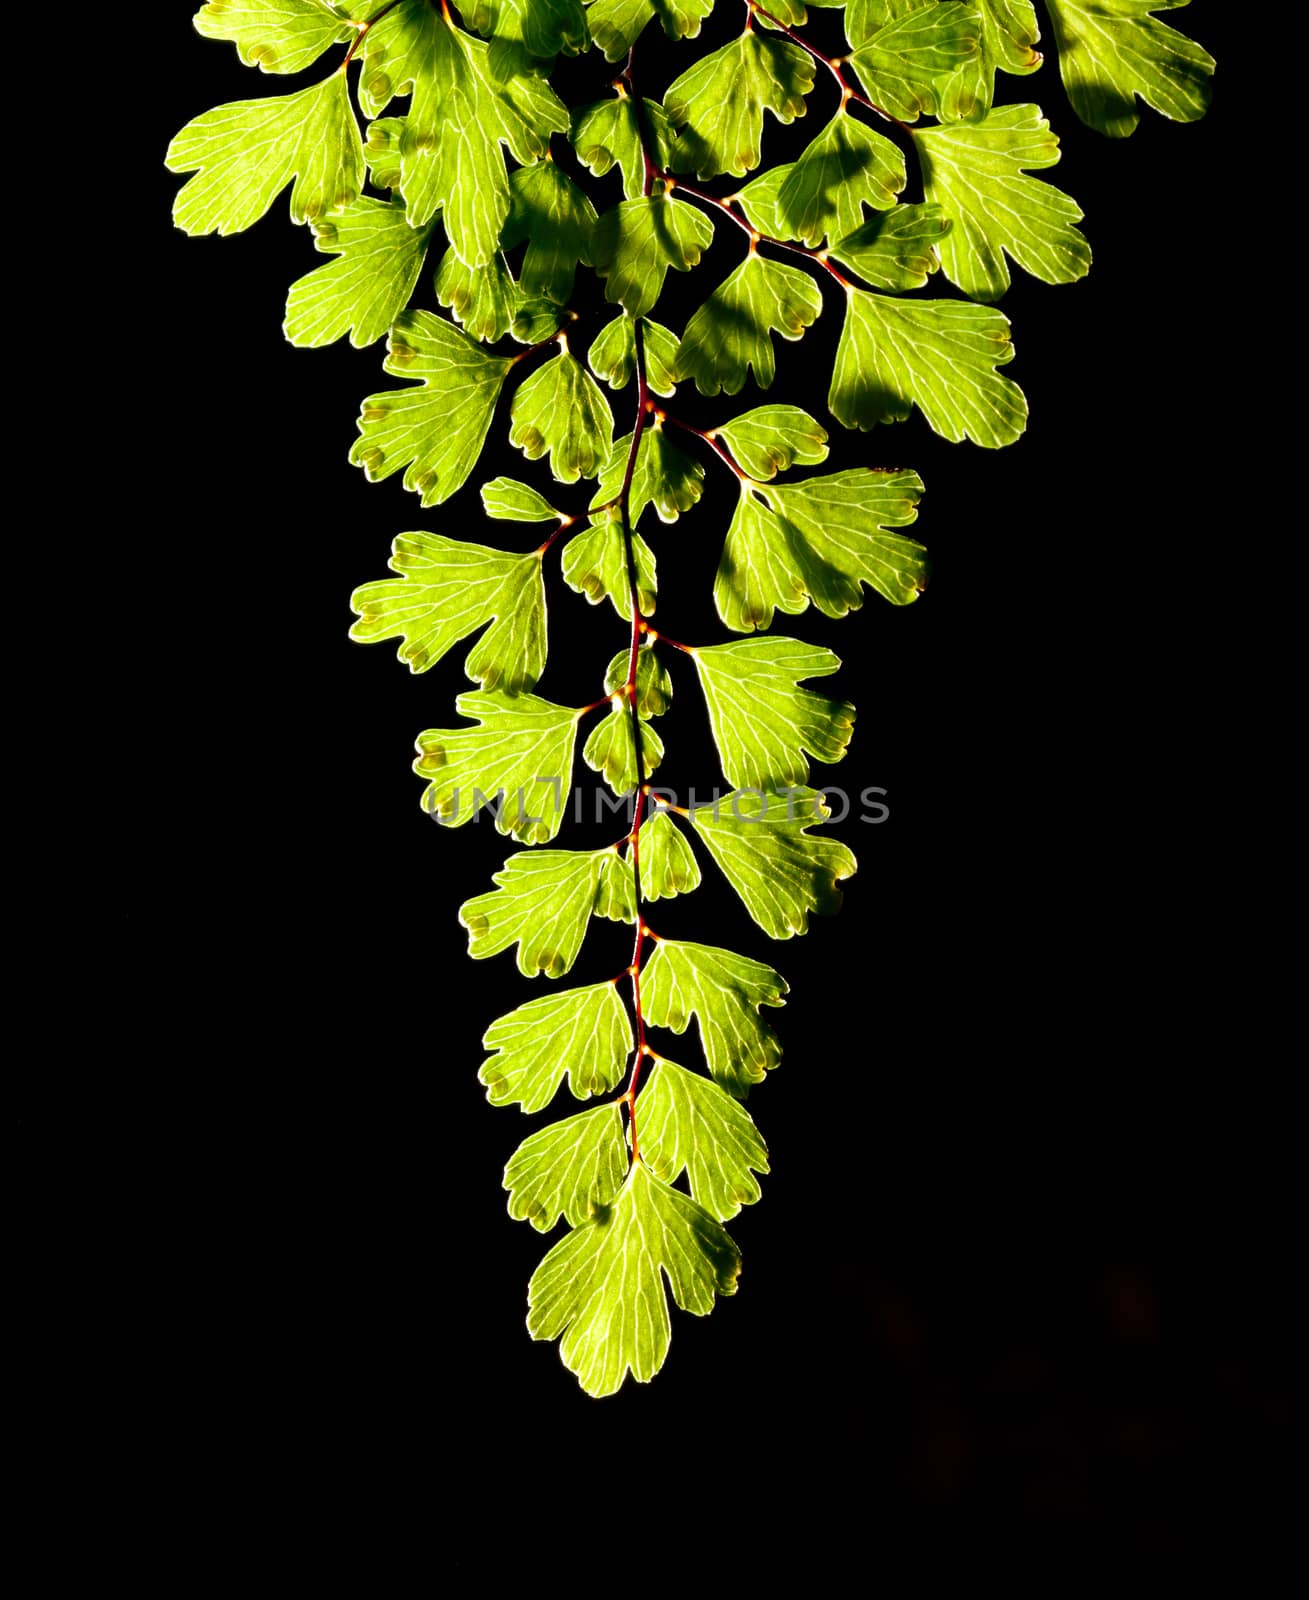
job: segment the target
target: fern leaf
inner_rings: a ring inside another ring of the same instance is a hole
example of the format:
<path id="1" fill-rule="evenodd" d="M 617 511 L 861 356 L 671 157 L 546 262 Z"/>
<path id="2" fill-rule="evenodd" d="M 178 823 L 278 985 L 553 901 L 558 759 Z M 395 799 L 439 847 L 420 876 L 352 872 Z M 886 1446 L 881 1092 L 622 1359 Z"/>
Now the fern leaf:
<path id="1" fill-rule="evenodd" d="M 544 996 L 521 1005 L 492 1024 L 483 1037 L 484 1047 L 496 1053 L 482 1064 L 478 1074 L 492 1105 L 519 1103 L 525 1113 L 539 1111 L 549 1103 L 566 1077 L 574 1099 L 584 1099 L 613 1088 L 620 1078 L 634 1043 L 628 1016 L 614 984 L 606 982 Z"/>

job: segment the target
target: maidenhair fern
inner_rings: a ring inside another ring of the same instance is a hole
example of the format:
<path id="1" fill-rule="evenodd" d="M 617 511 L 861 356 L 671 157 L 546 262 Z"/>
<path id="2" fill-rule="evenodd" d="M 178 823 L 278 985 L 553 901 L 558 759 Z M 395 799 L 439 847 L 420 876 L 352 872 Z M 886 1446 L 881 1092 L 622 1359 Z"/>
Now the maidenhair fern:
<path id="1" fill-rule="evenodd" d="M 728 397 L 773 383 L 776 336 L 797 341 L 825 310 L 845 317 L 826 404 L 839 425 L 863 430 L 919 412 L 945 439 L 1004 447 L 1023 433 L 1027 400 L 1003 370 L 1013 353 L 1000 299 L 1015 267 L 1053 284 L 1082 278 L 1091 262 L 1076 203 L 1040 175 L 1058 162 L 1058 142 L 1037 105 L 995 103 L 1001 75 L 1028 76 L 1041 65 L 1033 0 L 847 0 L 844 56 L 831 59 L 806 39 L 802 0 L 716 0 L 741 12 L 739 37 L 696 57 L 656 101 L 638 92 L 640 37 L 655 18 L 671 38 L 694 41 L 715 0 L 211 0 L 195 24 L 267 74 L 316 74 L 307 86 L 206 111 L 172 141 L 167 165 L 190 176 L 176 198 L 175 221 L 191 235 L 247 229 L 289 188 L 291 214 L 330 259 L 291 287 L 284 328 L 293 345 L 387 342 L 388 385 L 364 399 L 351 458 L 375 482 L 399 473 L 425 509 L 443 504 L 472 477 L 505 396 L 510 442 L 569 489 L 559 508 L 530 485 L 500 476 L 480 487 L 492 523 L 540 525 L 546 536 L 526 553 L 423 530 L 398 535 L 386 577 L 356 590 L 354 639 L 395 641 L 411 672 L 425 672 L 459 645 L 473 689 L 456 700 L 454 726 L 426 729 L 416 741 L 425 808 L 452 827 L 490 807 L 499 831 L 522 846 L 460 912 L 474 959 L 513 951 L 522 974 L 565 978 L 595 917 L 633 925 L 630 964 L 610 982 L 552 989 L 491 1023 L 480 1077 L 492 1102 L 538 1112 L 568 1091 L 599 1103 L 532 1133 L 506 1166 L 510 1213 L 543 1232 L 566 1226 L 530 1281 L 528 1322 L 595 1396 L 659 1371 L 671 1338 L 665 1280 L 680 1308 L 702 1315 L 735 1289 L 741 1257 L 723 1225 L 759 1197 L 768 1151 L 743 1102 L 782 1052 L 766 1010 L 782 1005 L 787 984 L 772 967 L 724 948 L 661 937 L 649 924 L 651 902 L 694 892 L 711 862 L 767 936 L 784 941 L 836 906 L 855 857 L 821 832 L 828 815 L 809 768 L 844 757 L 856 712 L 820 687 L 840 665 L 831 651 L 762 630 L 813 605 L 832 618 L 861 606 L 865 585 L 896 606 L 916 600 L 925 580 L 924 548 L 908 535 L 924 485 L 912 470 L 825 471 L 827 430 L 795 404 L 724 405 L 720 425 L 704 431 L 675 415 L 677 386 Z M 1133 132 L 1141 103 L 1182 122 L 1204 114 L 1212 58 L 1156 16 L 1187 0 L 1042 0 L 1066 89 L 1076 114 L 1110 137 Z M 684 646 L 653 628 L 657 559 L 645 536 L 695 507 L 707 466 L 733 474 L 739 491 L 713 593 L 730 641 Z M 684 809 L 651 792 L 672 697 L 667 651 L 694 664 L 730 794 Z M 594 703 L 563 706 L 537 692 L 548 663 L 546 576 L 557 560 L 566 584 L 625 619 L 626 647 L 597 644 Z M 633 806 L 625 836 L 599 851 L 557 846 L 578 756 Z M 741 258 L 677 333 L 656 318 L 669 275 L 693 273 L 719 230 L 740 230 Z M 793 162 L 761 168 L 766 114 L 788 124 L 812 108 L 825 123 Z M 555 58 L 596 50 L 591 102 L 567 107 L 550 84 Z M 705 1069 L 668 1058 L 651 1034 L 685 1035 L 694 1021 Z M 612 308 L 585 352 L 570 347 L 576 306 Z M 917 295 L 939 271 L 961 294 Z M 631 422 L 620 437 L 607 388 Z"/>

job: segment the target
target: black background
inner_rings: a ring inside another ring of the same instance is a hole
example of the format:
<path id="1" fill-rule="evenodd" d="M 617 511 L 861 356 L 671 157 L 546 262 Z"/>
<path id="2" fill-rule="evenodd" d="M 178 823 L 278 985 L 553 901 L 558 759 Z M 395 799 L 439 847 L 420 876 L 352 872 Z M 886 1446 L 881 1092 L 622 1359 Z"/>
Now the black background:
<path id="1" fill-rule="evenodd" d="M 500 1167 L 534 1120 L 487 1106 L 476 1076 L 486 1024 L 536 992 L 506 957 L 470 964 L 455 912 L 509 853 L 489 824 L 440 833 L 421 812 L 409 761 L 420 728 L 453 724 L 463 651 L 412 679 L 387 647 L 348 642 L 350 589 L 383 573 L 390 537 L 412 527 L 529 549 L 539 535 L 483 519 L 475 484 L 503 470 L 556 494 L 545 471 L 507 448 L 503 407 L 472 485 L 430 513 L 394 479 L 372 487 L 345 461 L 360 397 L 383 386 L 379 349 L 295 352 L 280 335 L 284 286 L 322 261 L 279 203 L 247 236 L 190 241 L 168 225 L 175 180 L 158 165 L 171 132 L 212 103 L 284 88 L 191 33 L 181 6 L 162 31 L 143 321 L 169 348 L 169 381 L 153 395 L 149 517 L 166 532 L 174 621 L 141 672 L 140 806 L 166 941 L 177 1077 L 155 1112 L 184 1199 L 156 1241 L 169 1304 L 158 1348 L 180 1375 L 179 1447 L 239 1464 L 238 1507 L 271 1518 L 282 1493 L 334 1507 L 387 1504 L 399 1528 L 436 1530 L 433 1558 L 493 1572 L 508 1550 L 466 1537 L 476 1510 L 512 1523 L 555 1508 L 610 1527 L 632 1495 L 651 1538 L 658 1486 L 679 1494 L 730 1563 L 782 1541 L 807 1545 L 819 1566 L 898 1532 L 904 1514 L 1049 1522 L 1169 1544 L 1204 1515 L 1211 1535 L 1275 1513 L 1284 1352 L 1276 1286 L 1285 1274 L 1280 1165 L 1269 1154 L 1253 1008 L 1225 979 L 1241 858 L 1230 837 L 1247 749 L 1240 711 L 1249 506 L 1236 464 L 1251 460 L 1234 349 L 1224 336 L 1213 200 L 1233 169 L 1239 132 L 1220 91 L 1208 120 L 1184 128 L 1147 113 L 1130 141 L 1101 140 L 1072 117 L 1052 59 L 1035 79 L 1001 79 L 1003 99 L 1039 101 L 1064 141 L 1056 181 L 1082 203 L 1096 263 L 1082 284 L 1053 288 L 1016 275 L 1006 302 L 1032 421 L 1021 442 L 999 453 L 939 441 L 920 420 L 867 435 L 834 434 L 830 465 L 913 465 L 928 484 L 918 528 L 934 567 L 920 604 L 775 625 L 837 649 L 860 720 L 847 762 L 817 780 L 887 789 L 888 822 L 839 828 L 861 862 L 841 914 L 794 943 L 770 945 L 714 882 L 651 917 L 660 932 L 724 943 L 777 965 L 789 982 L 781 1067 L 750 1101 L 773 1155 L 763 1201 L 731 1225 L 745 1256 L 740 1292 L 703 1321 L 675 1313 L 670 1359 L 654 1384 L 597 1404 L 523 1327 L 526 1282 L 545 1243 L 504 1213 Z M 658 620 L 680 639 L 719 639 L 710 591 L 733 486 L 708 457 L 705 499 L 676 525 L 646 528 L 661 563 Z M 548 699 L 592 698 L 624 627 L 553 580 Z M 772 398 L 806 405 L 821 419 L 841 308 L 825 289 L 825 314 L 799 345 L 781 345 Z M 693 682 L 678 659 L 662 780 L 678 788 L 718 781 Z M 724 223 L 706 260 L 657 311 L 675 329 L 740 256 L 740 236 Z M 789 159 L 830 111 L 831 85 L 818 81 L 804 122 L 766 125 L 765 160 Z M 607 977 L 626 960 L 626 930 L 597 923 L 572 978 Z M 641 88 L 658 95 L 691 55 L 651 35 L 637 53 Z M 611 74 L 595 54 L 563 69 L 569 103 L 601 97 Z M 676 410 L 705 426 L 758 402 L 750 389 L 735 400 L 679 393 Z M 593 275 L 581 274 L 577 351 L 609 315 Z M 1217 50 L 1215 7 L 1198 4 L 1175 21 Z M 726 40 L 740 23 L 723 5 L 700 43 Z M 621 432 L 630 426 L 631 391 L 612 397 Z M 696 1045 L 664 1037 L 669 1054 L 697 1063 Z M 148 364 L 126 384 L 153 391 Z"/>

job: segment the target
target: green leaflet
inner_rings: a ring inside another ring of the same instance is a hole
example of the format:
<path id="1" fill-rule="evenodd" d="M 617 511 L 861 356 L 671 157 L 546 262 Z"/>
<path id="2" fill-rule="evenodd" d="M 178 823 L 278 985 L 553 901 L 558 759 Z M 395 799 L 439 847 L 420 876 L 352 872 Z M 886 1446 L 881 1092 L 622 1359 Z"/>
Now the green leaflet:
<path id="1" fill-rule="evenodd" d="M 950 301 L 903 301 L 852 289 L 848 295 L 846 316 L 827 402 L 834 416 L 846 426 L 867 429 L 879 423 L 906 420 L 913 406 L 918 406 L 935 432 L 956 443 L 966 437 L 983 446 L 996 447 L 1011 443 L 1023 432 L 1028 408 L 1021 388 L 994 370 L 1013 359 L 1008 320 L 998 311 L 970 303 Z"/>
<path id="2" fill-rule="evenodd" d="M 502 520 L 529 522 L 559 521 L 566 525 L 571 519 L 559 512 L 535 489 L 516 480 L 501 476 L 483 485 L 480 493 L 486 515 Z"/>
<path id="3" fill-rule="evenodd" d="M 940 250 L 951 226 L 937 205 L 901 205 L 873 218 L 852 233 L 836 241 L 831 248 L 832 257 L 878 288 L 896 291 L 921 287 L 940 266 Z"/>
<path id="4" fill-rule="evenodd" d="M 510 209 L 499 244 L 507 250 L 527 241 L 519 279 L 524 295 L 544 298 L 562 307 L 572 295 L 576 266 L 592 264 L 592 243 L 597 217 L 593 204 L 551 159 L 517 169 L 510 178 Z"/>
<path id="5" fill-rule="evenodd" d="M 307 68 L 334 44 L 350 39 L 355 31 L 345 22 L 332 16 L 318 0 L 214 0 L 202 6 L 193 21 L 198 32 L 206 37 L 235 43 L 242 63 L 269 73 L 294 74 Z"/>
<path id="6" fill-rule="evenodd" d="M 596 1218 L 610 1205 L 627 1176 L 628 1154 L 619 1102 L 612 1102 L 552 1123 L 522 1142 L 506 1166 L 503 1187 L 510 1192 L 508 1207 L 511 1218 L 529 1221 L 538 1232 L 549 1232 L 561 1216 L 574 1228 Z"/>
<path id="7" fill-rule="evenodd" d="M 615 390 L 626 387 L 632 380 L 636 356 L 634 321 L 621 312 L 593 340 L 588 353 L 588 362 L 593 372 Z M 645 317 L 642 322 L 648 386 L 657 395 L 670 398 L 675 390 L 674 368 L 678 341 L 675 335 L 661 325 Z"/>
<path id="8" fill-rule="evenodd" d="M 579 159 L 598 177 L 605 176 L 616 164 L 621 172 L 624 198 L 639 199 L 644 193 L 645 166 L 636 102 L 624 94 L 574 111 L 570 138 Z M 668 115 L 661 104 L 642 98 L 640 114 L 653 161 L 661 168 L 667 166 L 676 135 Z"/>
<path id="9" fill-rule="evenodd" d="M 231 103 L 201 114 L 180 131 L 169 146 L 165 161 L 170 172 L 195 174 L 176 195 L 172 214 L 178 227 L 190 235 L 230 234 L 244 230 L 260 219 L 288 184 L 292 184 L 290 213 L 294 223 L 312 222 L 331 213 L 343 212 L 358 198 L 364 178 L 363 148 L 343 75 L 336 72 L 318 84 L 289 95 Z"/>
<path id="10" fill-rule="evenodd" d="M 662 193 L 625 201 L 599 217 L 593 244 L 596 270 L 607 279 L 606 296 L 609 301 L 622 304 L 631 317 L 644 317 L 660 296 L 668 269 L 689 271 L 714 238 L 710 221 L 692 206 Z"/>
<path id="11" fill-rule="evenodd" d="M 663 100 L 673 123 L 683 125 L 669 163 L 677 170 L 694 170 L 702 179 L 726 172 L 739 177 L 759 164 L 765 109 L 786 125 L 805 113 L 805 96 L 813 86 L 815 70 L 812 58 L 791 42 L 749 30 L 732 42 L 702 58 L 672 83 Z"/>
<path id="12" fill-rule="evenodd" d="M 786 637 L 767 637 L 695 649 L 694 656 L 724 774 L 735 787 L 773 788 L 804 782 L 808 776 L 806 753 L 827 764 L 843 759 L 853 728 L 855 709 L 849 702 L 831 700 L 799 686 L 800 679 L 830 675 L 841 665 L 834 652 Z"/>
<path id="13" fill-rule="evenodd" d="M 775 372 L 771 332 L 777 332 L 790 341 L 798 340 L 822 311 L 821 294 L 813 279 L 803 271 L 763 258 L 752 249 L 746 259 L 691 317 L 679 347 L 674 373 L 678 379 L 691 377 L 702 394 L 739 393 L 752 367 L 758 387 L 769 388 Z"/>
<path id="14" fill-rule="evenodd" d="M 516 391 L 511 408 L 511 441 L 532 461 L 548 453 L 554 478 L 569 483 L 598 476 L 602 464 L 608 460 L 612 446 L 613 415 L 602 391 L 565 345 L 560 353 L 529 377 Z"/>
<path id="15" fill-rule="evenodd" d="M 493 60 L 489 45 L 455 27 L 429 0 L 402 0 L 365 35 L 359 97 L 364 114 L 375 117 L 405 85 L 413 85 L 399 144 L 400 182 L 411 224 L 422 225 L 441 208 L 445 229 L 459 257 L 470 266 L 483 266 L 491 259 L 510 208 L 510 185 L 500 145 L 506 146 L 519 165 L 529 166 L 546 155 L 550 134 L 568 129 L 567 112 L 545 81 L 503 55 Z"/>
<path id="16" fill-rule="evenodd" d="M 552 840 L 561 823 L 572 765 L 578 713 L 526 693 L 513 696 L 498 692 L 466 692 L 455 701 L 458 715 L 479 719 L 479 727 L 428 730 L 419 735 L 414 771 L 430 780 L 422 799 L 423 808 L 447 826 L 462 826 L 487 804 L 496 810 L 496 830 L 528 844 Z"/>
<path id="17" fill-rule="evenodd" d="M 469 336 L 479 342 L 494 343 L 509 333 L 523 308 L 524 298 L 502 255 L 497 253 L 483 266 L 474 269 L 461 261 L 454 248 L 444 251 L 435 276 L 434 286 L 440 305 L 450 310 Z"/>
<path id="18" fill-rule="evenodd" d="M 864 220 L 863 204 L 882 210 L 893 207 L 907 180 L 903 155 L 891 142 L 844 111 L 839 112 L 789 168 L 776 193 L 776 210 L 785 227 L 781 237 L 801 239 L 815 247 L 828 235 L 835 239 L 854 231 Z"/>
<path id="19" fill-rule="evenodd" d="M 546 657 L 546 601 L 539 552 L 517 555 L 433 534 L 414 532 L 397 536 L 389 566 L 402 577 L 365 584 L 354 591 L 350 603 L 360 618 L 350 629 L 350 637 L 366 644 L 399 637 L 398 657 L 415 673 L 428 671 L 457 642 L 489 623 L 493 623 L 466 658 L 466 673 L 488 690 L 500 689 L 509 694 L 532 689 L 543 671 Z"/>
<path id="20" fill-rule="evenodd" d="M 567 1075 L 571 1094 L 581 1100 L 615 1087 L 635 1043 L 626 1010 L 613 983 L 607 982 L 548 995 L 528 1002 L 494 1022 L 483 1037 L 483 1046 L 497 1053 L 482 1063 L 478 1080 L 488 1089 L 487 1099 L 494 1105 L 520 1103 L 524 1112 L 537 1112 L 548 1104 Z"/>
<path id="21" fill-rule="evenodd" d="M 799 787 L 779 792 L 743 789 L 692 813 L 692 823 L 755 922 L 774 940 L 807 933 L 809 912 L 827 915 L 839 909 L 842 897 L 836 883 L 852 876 L 857 867 L 853 854 L 844 844 L 811 836 L 806 829 L 826 821 L 831 813 L 815 790 Z"/>
<path id="22" fill-rule="evenodd" d="M 635 922 L 637 911 L 635 880 L 632 867 L 625 853 L 614 847 L 607 854 L 601 869 L 594 914 L 616 921 Z"/>
<path id="23" fill-rule="evenodd" d="M 944 117 L 951 119 L 984 116 L 992 107 L 997 71 L 1026 76 L 1041 66 L 1043 56 L 1034 48 L 1040 36 L 1032 0 L 971 0 L 981 24 L 977 55 L 959 67 L 940 88 Z"/>
<path id="24" fill-rule="evenodd" d="M 638 650 L 636 680 L 637 711 L 642 720 L 665 714 L 671 706 L 673 687 L 666 667 L 648 642 Z M 626 684 L 629 665 L 629 652 L 625 650 L 614 656 L 605 674 L 605 692 L 611 694 L 620 692 Z"/>
<path id="25" fill-rule="evenodd" d="M 753 479 L 766 480 L 794 465 L 814 465 L 822 462 L 828 455 L 828 432 L 807 413 L 795 406 L 776 404 L 751 409 L 715 430 L 715 436 L 723 440 L 742 469 Z"/>
<path id="26" fill-rule="evenodd" d="M 915 136 L 923 169 L 925 194 L 953 224 L 939 247 L 945 274 L 975 300 L 997 300 L 1010 286 L 1006 254 L 1031 274 L 1049 283 L 1068 283 L 1083 277 L 1090 268 L 1091 249 L 1074 225 L 1083 216 L 1080 208 L 1071 198 L 1050 184 L 1025 176 L 1024 169 L 1052 167 L 1059 159 L 1058 141 L 1037 106 L 1007 106 L 991 112 L 982 122 L 917 129 Z"/>
<path id="27" fill-rule="evenodd" d="M 852 44 L 857 34 L 865 36 L 849 58 L 869 98 L 884 112 L 905 122 L 915 122 L 922 114 L 942 115 L 947 80 L 977 58 L 980 50 L 981 23 L 975 6 L 945 0 L 909 8 L 902 4 L 883 6 L 876 0 L 855 9 L 847 24 Z M 870 28 L 859 23 L 881 9 L 894 14 L 894 19 Z"/>
<path id="28" fill-rule="evenodd" d="M 517 943 L 519 971 L 529 978 L 541 973 L 555 979 L 570 970 L 579 953 L 591 914 L 596 908 L 601 871 L 615 851 L 606 849 L 598 851 L 527 850 L 510 857 L 492 878 L 498 888 L 468 900 L 460 907 L 460 920 L 469 933 L 469 955 L 477 960 L 493 956 Z M 598 915 L 611 915 L 607 909 L 599 909 Z"/>
<path id="29" fill-rule="evenodd" d="M 774 1032 L 758 1013 L 761 1006 L 781 1006 L 789 986 L 771 967 L 725 949 L 689 942 L 660 939 L 643 976 L 643 998 L 649 1023 L 682 1034 L 693 1016 L 698 1021 L 701 1044 L 712 1076 L 730 1093 L 742 1099 L 780 1060 L 781 1048 Z"/>
<path id="30" fill-rule="evenodd" d="M 671 1337 L 663 1277 L 680 1309 L 704 1316 L 713 1308 L 715 1296 L 735 1293 L 741 1254 L 720 1224 L 693 1200 L 654 1178 L 642 1162 L 635 1162 L 611 1209 L 568 1234 L 546 1255 L 529 1283 L 528 1332 L 536 1339 L 560 1339 L 560 1355 L 587 1393 L 597 1397 L 617 1392 L 629 1371 L 638 1382 L 648 1382 L 663 1364 Z"/>
<path id="31" fill-rule="evenodd" d="M 1157 19 L 1150 13 L 1178 8 L 1189 0 L 1047 0 L 1063 81 L 1075 112 L 1084 123 L 1113 138 L 1130 136 L 1139 122 L 1138 97 L 1153 109 L 1172 120 L 1187 122 L 1201 118 L 1209 106 L 1214 59 L 1201 46 Z"/>
<path id="32" fill-rule="evenodd" d="M 398 198 L 402 174 L 401 147 L 406 119 L 400 117 L 376 119 L 368 127 L 364 148 L 365 159 L 371 180 L 377 188 L 393 191 L 393 198 Z"/>
<path id="33" fill-rule="evenodd" d="M 583 758 L 592 769 L 602 773 L 610 788 L 620 795 L 628 794 L 638 786 L 637 756 L 631 718 L 626 702 L 615 694 L 611 711 L 593 730 L 584 747 Z M 651 727 L 643 726 L 641 732 L 641 751 L 642 781 L 650 777 L 663 758 L 664 752 L 661 738 Z"/>
<path id="34" fill-rule="evenodd" d="M 653 17 L 658 14 L 664 32 L 671 38 L 693 38 L 698 35 L 702 21 L 712 11 L 714 0 L 588 0 L 588 20 L 593 37 L 609 61 L 617 61 L 627 52 Z"/>
<path id="35" fill-rule="evenodd" d="M 630 493 L 630 522 L 634 529 L 647 505 L 653 505 L 661 522 L 672 523 L 700 499 L 703 489 L 704 465 L 673 444 L 657 422 L 645 428 L 641 436 Z M 631 434 L 615 442 L 591 504 L 594 513 L 618 499 L 631 447 Z"/>
<path id="36" fill-rule="evenodd" d="M 642 1156 L 658 1179 L 671 1184 L 686 1170 L 693 1199 L 719 1221 L 726 1221 L 760 1198 L 760 1187 L 754 1173 L 768 1173 L 767 1149 L 752 1119 L 741 1104 L 717 1084 L 666 1059 L 657 1057 L 637 1103 Z"/>
<path id="37" fill-rule="evenodd" d="M 465 21 L 477 32 L 503 46 L 516 47 L 531 57 L 546 59 L 561 53 L 576 54 L 585 49 L 590 42 L 584 7 L 580 0 L 466 0 L 460 9 Z"/>
<path id="38" fill-rule="evenodd" d="M 603 517 L 572 537 L 564 547 L 562 570 L 566 582 L 595 605 L 608 596 L 620 617 L 630 621 L 630 602 L 627 563 L 621 524 L 614 518 Z M 655 610 L 656 574 L 654 555 L 640 535 L 634 533 L 633 542 L 638 588 L 638 602 L 641 613 L 649 617 Z"/>
<path id="39" fill-rule="evenodd" d="M 304 348 L 328 345 L 349 332 L 355 348 L 366 347 L 385 335 L 409 300 L 420 276 L 432 229 L 413 229 L 406 220 L 403 202 L 385 202 L 361 196 L 335 221 L 314 224 L 315 248 L 338 259 L 304 276 L 292 286 L 287 301 L 284 331 L 291 343 Z"/>
<path id="40" fill-rule="evenodd" d="M 373 394 L 363 402 L 359 424 L 360 436 L 350 451 L 350 461 L 363 468 L 369 481 L 377 482 L 404 468 L 404 487 L 419 494 L 424 508 L 442 503 L 466 481 L 481 451 L 503 383 L 513 360 L 486 355 L 477 343 L 440 318 L 425 311 L 407 311 L 395 320 L 383 369 L 390 374 L 419 379 L 419 387 Z"/>
<path id="41" fill-rule="evenodd" d="M 811 601 L 824 613 L 837 618 L 862 605 L 862 584 L 867 583 L 895 605 L 915 601 L 925 584 L 927 568 L 924 548 L 913 540 L 886 530 L 912 524 L 923 485 L 915 472 L 857 469 L 784 485 L 743 485 L 715 580 L 715 601 L 723 623 L 739 633 L 770 627 L 775 609 L 791 614 L 802 612 Z"/>
<path id="42" fill-rule="evenodd" d="M 701 877 L 699 866 L 688 843 L 666 811 L 658 808 L 643 824 L 640 837 L 641 886 L 643 898 L 652 901 L 692 892 L 700 885 Z"/>
<path id="43" fill-rule="evenodd" d="M 794 171 L 796 162 L 767 168 L 737 192 L 736 198 L 750 223 L 757 231 L 774 239 L 787 240 L 794 238 L 789 217 L 782 210 L 779 203 L 780 192 Z"/>

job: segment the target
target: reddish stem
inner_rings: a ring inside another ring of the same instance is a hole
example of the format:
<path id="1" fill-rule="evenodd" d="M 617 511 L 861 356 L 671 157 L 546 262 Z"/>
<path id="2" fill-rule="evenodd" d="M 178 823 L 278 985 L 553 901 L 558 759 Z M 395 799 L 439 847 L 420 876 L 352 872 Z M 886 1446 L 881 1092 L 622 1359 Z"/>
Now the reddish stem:
<path id="1" fill-rule="evenodd" d="M 640 610 L 638 578 L 630 510 L 631 488 L 641 439 L 653 405 L 646 375 L 642 321 L 634 319 L 634 361 L 638 386 L 637 415 L 619 497 L 619 506 L 624 539 L 632 623 L 627 678 L 623 687 L 631 720 L 638 781 L 634 819 L 630 840 L 635 893 L 636 931 L 632 961 L 629 968 L 637 1030 L 636 1047 L 625 1095 L 633 1163 L 639 1158 L 635 1103 L 642 1057 L 646 1051 L 645 1027 L 640 984 L 644 940 L 647 930 L 641 914 L 640 837 L 646 802 L 641 722 L 637 702 L 637 676 L 639 651 L 645 622 Z"/>
<path id="2" fill-rule="evenodd" d="M 699 429 L 677 417 L 659 410 L 656 415 L 662 420 L 699 438 L 708 445 L 728 467 L 739 481 L 752 482 L 736 463 L 730 453 L 720 445 L 712 432 Z M 669 644 L 675 642 L 668 639 Z"/>
<path id="3" fill-rule="evenodd" d="M 825 253 L 800 244 L 784 241 L 759 232 L 745 219 L 737 215 L 728 203 L 695 187 L 679 177 L 665 173 L 663 177 L 669 188 L 681 189 L 697 201 L 715 207 L 726 215 L 750 237 L 752 249 L 759 241 L 796 254 L 819 264 L 844 287 L 849 288 L 848 280 L 828 261 Z"/>
<path id="4" fill-rule="evenodd" d="M 341 72 L 347 68 L 370 31 L 385 15 L 399 4 L 401 0 L 389 0 L 372 17 L 358 26 L 358 31 L 355 38 L 351 43 L 341 66 Z"/>

